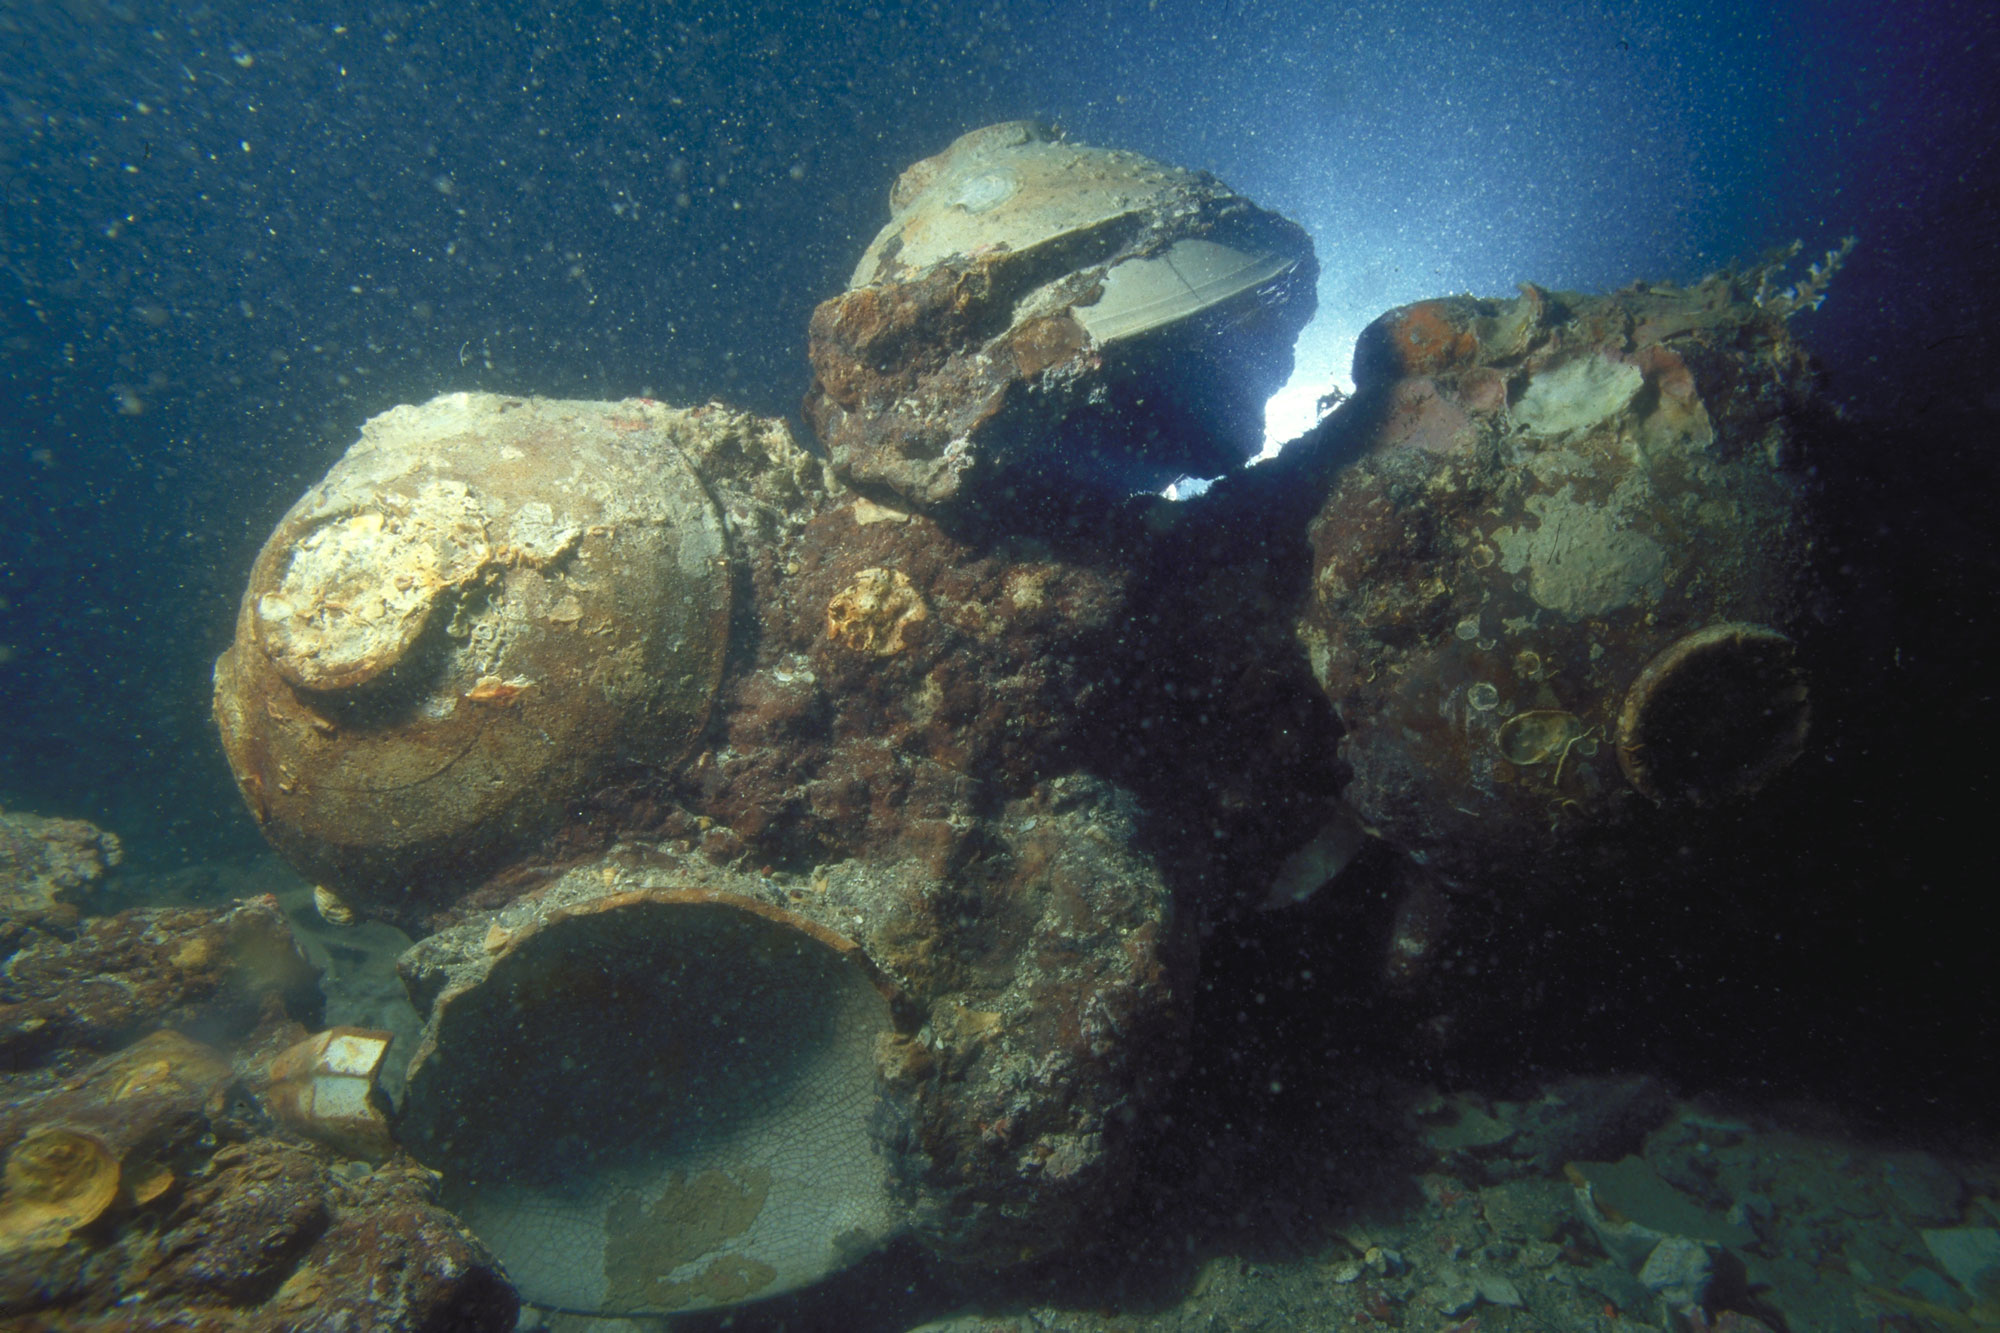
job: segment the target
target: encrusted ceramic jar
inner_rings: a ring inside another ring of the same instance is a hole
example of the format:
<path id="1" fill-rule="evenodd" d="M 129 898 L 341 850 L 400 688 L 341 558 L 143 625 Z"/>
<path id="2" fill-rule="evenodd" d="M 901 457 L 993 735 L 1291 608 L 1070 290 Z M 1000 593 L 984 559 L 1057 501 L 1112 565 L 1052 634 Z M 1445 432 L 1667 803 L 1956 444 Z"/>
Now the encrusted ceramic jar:
<path id="1" fill-rule="evenodd" d="M 902 173 L 891 194 L 891 219 L 859 261 L 846 292 L 822 304 L 812 318 L 810 352 L 816 377 L 805 408 L 844 482 L 927 512 L 975 516 L 1060 500 L 1073 491 L 1114 495 L 1161 487 L 1183 475 L 1214 476 L 1238 465 L 1263 446 L 1264 403 L 1290 375 L 1293 341 L 1314 310 L 1317 267 L 1309 238 L 1296 225 L 1251 203 L 1208 175 L 1158 164 L 1136 154 L 1074 144 L 1035 122 L 1016 120 L 975 130 Z"/>
<path id="2" fill-rule="evenodd" d="M 989 868 L 942 875 L 919 859 L 838 862 L 805 875 L 744 873 L 665 846 L 623 846 L 501 909 L 426 939 L 402 960 L 412 994 L 432 1015 L 411 1071 L 399 1138 L 444 1177 L 444 1201 L 490 1246 L 529 1302 L 620 1316 L 722 1307 L 795 1289 L 848 1265 L 899 1234 L 958 1261 L 1008 1264 L 1068 1241 L 1122 1189 L 1131 1169 L 1124 1122 L 1173 1062 L 1170 895 L 1156 870 L 1133 849 L 1130 804 L 1100 784 L 1071 778 L 1001 812 L 986 826 Z"/>
<path id="3" fill-rule="evenodd" d="M 681 757 L 704 726 L 721 673 L 733 599 L 722 518 L 674 429 L 687 416 L 645 401 L 593 404 L 456 393 L 372 418 L 356 445 L 282 520 L 255 563 L 232 645 L 216 664 L 215 709 L 226 753 L 257 823 L 292 864 L 365 910 L 408 918 L 447 888 L 475 881 L 623 763 L 668 764 Z"/>
<path id="4" fill-rule="evenodd" d="M 1809 735 L 1809 683 L 1798 637 L 1813 619 L 1811 476 L 1802 456 L 1800 422 L 1809 419 L 1815 378 L 1778 312 L 1759 305 L 1734 279 L 1721 275 L 1689 290 L 1638 286 L 1607 297 L 1558 294 L 1528 285 L 1514 301 L 1440 300 L 1398 309 L 1370 325 L 1357 349 L 1358 396 L 1335 419 L 1354 453 L 1312 524 L 1313 584 L 1297 628 L 1346 729 L 1342 753 L 1354 772 L 1345 797 L 1363 820 L 1449 885 L 1563 881 L 1593 849 L 1632 850 L 1631 836 L 1685 830 L 1701 810 L 1749 800 L 1800 755 Z"/>

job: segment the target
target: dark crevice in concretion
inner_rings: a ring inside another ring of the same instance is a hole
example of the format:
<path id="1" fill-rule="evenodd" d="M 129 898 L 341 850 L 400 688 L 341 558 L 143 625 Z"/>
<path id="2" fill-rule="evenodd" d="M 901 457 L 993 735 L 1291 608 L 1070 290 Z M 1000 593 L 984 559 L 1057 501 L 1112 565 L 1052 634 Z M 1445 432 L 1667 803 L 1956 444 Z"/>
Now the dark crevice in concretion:
<path id="1" fill-rule="evenodd" d="M 1195 501 L 1177 505 L 1153 500 L 1146 511 L 1153 523 L 1136 558 L 1127 616 L 1094 645 L 1104 673 L 1103 705 L 1087 722 L 1097 771 L 1137 792 L 1147 812 L 1147 848 L 1192 891 L 1190 902 L 1229 915 L 1260 898 L 1282 859 L 1323 823 L 1344 775 L 1338 758 L 1339 724 L 1293 630 L 1295 610 L 1308 588 L 1312 556 L 1304 534 L 1345 433 L 1331 426 L 1291 447 L 1279 460 L 1232 474 Z"/>

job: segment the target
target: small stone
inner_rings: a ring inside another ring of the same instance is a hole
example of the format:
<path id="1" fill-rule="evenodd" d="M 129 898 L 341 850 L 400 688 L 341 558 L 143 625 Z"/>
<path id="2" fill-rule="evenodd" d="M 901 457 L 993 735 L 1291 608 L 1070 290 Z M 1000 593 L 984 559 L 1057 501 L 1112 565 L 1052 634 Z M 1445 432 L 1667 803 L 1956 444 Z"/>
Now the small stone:
<path id="1" fill-rule="evenodd" d="M 1894 1284 L 1898 1276 L 1910 1270 L 1911 1261 L 1883 1243 L 1880 1237 L 1865 1234 L 1848 1236 L 1841 1247 L 1848 1272 L 1862 1283 L 1881 1286 Z"/>
<path id="2" fill-rule="evenodd" d="M 1443 1314 L 1454 1317 L 1472 1312 L 1482 1298 L 1479 1287 L 1463 1276 L 1455 1273 L 1448 1275 L 1441 1281 L 1424 1289 L 1420 1298 L 1426 1303 L 1437 1307 Z"/>
<path id="3" fill-rule="evenodd" d="M 1638 1273 L 1640 1284 L 1660 1296 L 1675 1310 L 1701 1305 L 1714 1278 L 1716 1247 L 1687 1237 L 1670 1236 L 1660 1242 L 1648 1257 Z"/>
<path id="4" fill-rule="evenodd" d="M 852 519 L 857 525 L 866 526 L 882 522 L 908 523 L 912 517 L 908 512 L 881 505 L 865 497 L 860 497 L 850 511 Z"/>
<path id="5" fill-rule="evenodd" d="M 1489 1304 L 1507 1308 L 1521 1308 L 1525 1302 L 1516 1284 L 1508 1278 L 1497 1274 L 1481 1274 L 1474 1279 L 1480 1297 Z"/>
<path id="6" fill-rule="evenodd" d="M 1710 1333 L 1773 1333 L 1770 1326 L 1751 1316 L 1735 1311 L 1723 1311 L 1707 1326 Z"/>
<path id="7" fill-rule="evenodd" d="M 1334 1265 L 1330 1273 L 1333 1282 L 1344 1285 L 1350 1284 L 1358 1280 L 1365 1268 L 1359 1261 L 1349 1260 Z"/>
<path id="8" fill-rule="evenodd" d="M 1943 1309 L 1962 1312 L 1972 1304 L 1967 1295 L 1934 1270 L 1927 1267 L 1919 1267 L 1910 1272 L 1897 1288 L 1926 1303 Z"/>
<path id="9" fill-rule="evenodd" d="M 1558 1262 L 1562 1254 L 1562 1247 L 1552 1242 L 1544 1241 L 1531 1241 L 1522 1248 L 1520 1259 L 1523 1266 L 1532 1270 L 1548 1269 Z"/>
<path id="10" fill-rule="evenodd" d="M 1945 1272 L 1976 1301 L 2000 1300 L 2000 1229 L 1972 1227 L 1925 1229 L 1920 1233 L 1926 1246 Z"/>
<path id="11" fill-rule="evenodd" d="M 1625 1267 L 1615 1261 L 1600 1263 L 1578 1271 L 1576 1277 L 1579 1286 L 1598 1294 L 1621 1310 L 1638 1310 L 1647 1303 L 1648 1293 Z"/>
<path id="12" fill-rule="evenodd" d="M 1636 1268 L 1665 1237 L 1665 1233 L 1620 1215 L 1614 1219 L 1597 1202 L 1593 1185 L 1579 1174 L 1575 1178 L 1580 1182 L 1574 1193 L 1577 1213 L 1593 1233 L 1606 1254 L 1628 1271 Z"/>
<path id="13" fill-rule="evenodd" d="M 1430 1149 L 1441 1157 L 1459 1152 L 1478 1153 L 1505 1145 L 1514 1137 L 1514 1131 L 1509 1125 L 1489 1114 L 1470 1097 L 1458 1096 L 1451 1099 L 1440 1112 L 1434 1122 L 1425 1124 L 1421 1132 Z"/>
<path id="14" fill-rule="evenodd" d="M 1751 1132 L 1749 1125 L 1739 1121 L 1728 1120 L 1690 1112 L 1679 1116 L 1680 1123 L 1710 1149 L 1731 1147 L 1741 1143 Z"/>
<path id="15" fill-rule="evenodd" d="M 1617 1162 L 1580 1162 L 1573 1164 L 1578 1175 L 1594 1186 L 1594 1203 L 1609 1216 L 1619 1217 L 1662 1236 L 1681 1236 L 1728 1246 L 1745 1246 L 1757 1238 L 1747 1225 L 1738 1225 L 1664 1181 L 1646 1160 L 1632 1155 Z"/>
<path id="16" fill-rule="evenodd" d="M 1571 1208 L 1570 1192 L 1562 1181 L 1528 1178 L 1482 1188 L 1478 1194 L 1482 1214 L 1496 1236 L 1509 1240 L 1548 1241 L 1554 1238 Z"/>
<path id="17" fill-rule="evenodd" d="M 1759 1193 L 1744 1193 L 1732 1204 L 1726 1216 L 1730 1225 L 1761 1233 L 1763 1229 L 1772 1219 L 1775 1213 L 1775 1205 L 1769 1197 Z"/>
<path id="18" fill-rule="evenodd" d="M 1670 1106 L 1664 1087 L 1650 1076 L 1633 1077 L 1575 1078 L 1557 1085 L 1536 1101 L 1516 1107 L 1500 1106 L 1500 1113 L 1517 1131 L 1507 1148 L 1507 1158 L 1530 1174 L 1551 1175 L 1573 1159 L 1606 1160 L 1634 1151 L 1666 1115 Z"/>
<path id="19" fill-rule="evenodd" d="M 1399 1274 L 1407 1270 L 1408 1264 L 1397 1250 L 1376 1246 L 1369 1249 L 1363 1256 L 1363 1261 L 1370 1270 L 1378 1276 L 1389 1276 Z"/>

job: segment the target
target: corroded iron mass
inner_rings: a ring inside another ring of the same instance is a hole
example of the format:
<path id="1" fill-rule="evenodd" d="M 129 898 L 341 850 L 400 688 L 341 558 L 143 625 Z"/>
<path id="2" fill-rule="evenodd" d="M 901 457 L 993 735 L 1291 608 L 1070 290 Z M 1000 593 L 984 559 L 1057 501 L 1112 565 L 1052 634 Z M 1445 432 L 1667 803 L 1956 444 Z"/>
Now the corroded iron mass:
<path id="1" fill-rule="evenodd" d="M 446 1200 L 493 1249 L 530 1300 L 611 1313 L 715 1308 L 788 1290 L 840 1269 L 897 1234 L 955 1261 L 1006 1266 L 1076 1241 L 1131 1184 L 1132 1144 L 1119 1130 L 1170 1070 L 1180 1029 L 1165 946 L 1174 925 L 1167 885 L 1132 845 L 1130 801 L 1100 784 L 1073 777 L 997 813 L 985 834 L 991 867 L 944 874 L 920 857 L 829 863 L 805 877 L 750 873 L 664 846 L 625 845 L 504 906 L 423 940 L 400 963 L 413 997 L 431 1016 L 412 1069 L 398 1140 L 443 1175 Z"/>

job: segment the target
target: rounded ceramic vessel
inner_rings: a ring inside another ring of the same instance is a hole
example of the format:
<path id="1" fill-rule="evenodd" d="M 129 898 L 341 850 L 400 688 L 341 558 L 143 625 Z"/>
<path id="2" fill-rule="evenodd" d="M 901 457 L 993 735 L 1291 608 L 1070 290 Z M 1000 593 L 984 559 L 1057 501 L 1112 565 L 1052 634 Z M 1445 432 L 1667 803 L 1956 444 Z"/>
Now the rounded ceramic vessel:
<path id="1" fill-rule="evenodd" d="M 340 463 L 283 518 L 255 563 L 232 645 L 216 664 L 215 708 L 225 749 L 245 799 L 266 835 L 298 868 L 370 911 L 401 914 L 440 887 L 465 884 L 535 833 L 622 762 L 672 763 L 704 725 L 721 673 L 732 603 L 723 523 L 691 461 L 657 430 L 655 405 L 574 403 L 457 393 L 374 417 Z"/>
<path id="2" fill-rule="evenodd" d="M 1687 828 L 1693 811 L 1747 801 L 1802 753 L 1809 725 L 1808 682 L 1795 638 L 1812 613 L 1810 474 L 1801 465 L 1797 426 L 1812 377 L 1782 324 L 1718 279 L 1699 288 L 1569 298 L 1530 287 L 1514 302 L 1437 301 L 1394 311 L 1369 328 L 1356 355 L 1361 392 L 1336 420 L 1357 434 L 1358 456 L 1339 475 L 1311 528 L 1315 577 L 1299 632 L 1346 729 L 1342 753 L 1354 772 L 1345 796 L 1363 820 L 1450 884 L 1564 880 L 1570 852 L 1629 845 L 1629 834 Z"/>
<path id="3" fill-rule="evenodd" d="M 1098 495 L 1157 489 L 1183 475 L 1215 476 L 1238 465 L 1263 446 L 1263 405 L 1290 375 L 1293 340 L 1314 309 L 1317 266 L 1305 232 L 1207 175 L 1160 164 L 1136 154 L 1077 144 L 1034 122 L 1014 120 L 973 131 L 903 172 L 890 194 L 891 218 L 864 253 L 845 292 L 819 307 L 809 346 L 817 377 L 806 408 L 843 479 L 924 510 L 980 513 L 1077 491 Z"/>

